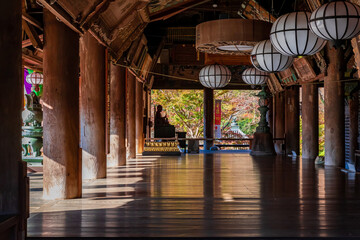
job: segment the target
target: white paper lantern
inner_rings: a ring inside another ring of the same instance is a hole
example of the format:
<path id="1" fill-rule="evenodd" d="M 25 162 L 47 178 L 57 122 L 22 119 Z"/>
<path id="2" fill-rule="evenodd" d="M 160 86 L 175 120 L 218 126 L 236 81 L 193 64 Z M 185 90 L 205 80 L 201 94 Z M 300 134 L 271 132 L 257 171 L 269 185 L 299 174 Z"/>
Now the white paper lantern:
<path id="1" fill-rule="evenodd" d="M 270 35 L 270 39 L 274 47 L 282 54 L 290 56 L 301 56 L 312 55 L 318 52 L 325 46 L 326 42 L 325 40 L 320 38 L 313 33 L 310 29 L 309 25 L 309 21 L 311 13 L 307 12 L 294 12 L 283 15 L 276 20 L 272 26 Z"/>
<path id="2" fill-rule="evenodd" d="M 225 86 L 230 82 L 231 78 L 231 73 L 229 69 L 225 66 L 221 65 L 208 65 L 201 69 L 199 76 L 200 83 L 205 87 L 214 89 L 219 88 L 221 88 Z"/>
<path id="3" fill-rule="evenodd" d="M 33 85 L 38 85 L 43 84 L 43 74 L 38 72 L 34 72 L 26 76 L 26 82 Z"/>
<path id="4" fill-rule="evenodd" d="M 272 45 L 270 40 L 264 40 L 255 45 L 255 46 L 251 53 L 251 61 L 254 67 L 258 69 L 259 70 L 267 72 L 277 72 L 282 71 L 288 68 L 292 65 L 293 61 L 293 57 L 284 55 L 278 52 Z"/>
<path id="5" fill-rule="evenodd" d="M 260 85 L 265 84 L 266 81 L 269 76 L 268 73 L 261 71 L 255 68 L 247 68 L 242 74 L 242 78 L 245 83 L 252 85 Z"/>
<path id="6" fill-rule="evenodd" d="M 350 39 L 357 36 L 360 32 L 360 7 L 353 3 L 345 1 L 335 1 L 323 5 L 318 8 L 311 14 L 310 21 L 309 25 L 312 31 L 319 37 L 323 39 L 336 41 L 337 40 Z"/>

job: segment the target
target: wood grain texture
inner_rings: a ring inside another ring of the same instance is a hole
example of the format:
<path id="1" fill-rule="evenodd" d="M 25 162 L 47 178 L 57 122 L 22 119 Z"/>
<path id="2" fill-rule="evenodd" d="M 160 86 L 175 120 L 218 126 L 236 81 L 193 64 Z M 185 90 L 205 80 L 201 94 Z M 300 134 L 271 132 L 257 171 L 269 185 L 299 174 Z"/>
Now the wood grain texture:
<path id="1" fill-rule="evenodd" d="M 81 137 L 82 159 L 83 179 L 93 179 L 106 177 L 106 166 L 105 121 L 105 83 L 105 48 L 97 42 L 90 33 L 85 33 L 80 40 L 80 73 L 81 77 L 80 96 L 80 117 Z"/>
<path id="2" fill-rule="evenodd" d="M 310 161 L 299 159 L 294 160 L 280 156 L 270 157 L 252 158 L 246 153 L 229 152 L 212 154 L 190 154 L 179 157 L 143 157 L 129 161 L 127 166 L 108 169 L 108 178 L 84 183 L 84 195 L 82 199 L 75 199 L 38 204 L 32 211 L 31 217 L 28 222 L 28 237 L 177 237 L 349 237 L 360 237 L 360 222 L 355 220 L 360 217 L 359 203 L 360 197 L 359 185 L 360 181 L 359 175 L 343 172 L 333 167 L 318 168 Z M 31 176 L 31 195 L 41 193 L 41 173 Z"/>
<path id="3" fill-rule="evenodd" d="M 135 85 L 136 91 L 136 152 L 141 154 L 143 152 L 144 144 L 144 135 L 143 130 L 144 130 L 143 126 L 144 108 L 144 92 L 143 83 L 139 81 L 136 81 Z"/>
<path id="4" fill-rule="evenodd" d="M 293 150 L 298 156 L 300 149 L 300 141 L 299 143 L 300 135 L 300 116 L 299 93 L 299 86 L 293 86 L 285 90 L 285 130 L 286 144 L 285 149 L 286 147 L 286 154 L 291 154 Z"/>
<path id="5" fill-rule="evenodd" d="M 3 3 L 0 12 L 0 69 L 2 73 L 1 83 L 4 90 L 0 96 L 0 113 L 1 119 L 0 136 L 1 140 L 0 147 L 1 156 L 0 161 L 1 168 L 0 173 L 0 215 L 15 214 L 19 213 L 19 193 L 18 195 L 19 182 L 18 167 L 21 160 L 21 113 L 23 105 L 22 99 L 23 89 L 21 50 L 21 0 L 7 1 Z"/>
<path id="6" fill-rule="evenodd" d="M 274 102 L 274 110 L 273 115 L 274 121 L 273 134 L 274 138 L 283 138 L 285 135 L 285 92 L 283 91 L 281 92 L 277 92 L 274 96 L 273 98 Z M 282 153 L 282 141 L 275 141 L 274 148 L 275 146 L 275 151 L 278 153 Z"/>
<path id="7" fill-rule="evenodd" d="M 126 164 L 126 146 L 125 142 L 126 138 L 126 78 L 126 69 L 122 67 L 116 66 L 110 63 L 110 156 L 108 162 L 108 167 L 112 167 L 124 165 Z"/>
<path id="8" fill-rule="evenodd" d="M 318 156 L 319 152 L 319 120 L 318 116 L 319 110 L 318 98 L 319 100 L 318 90 L 318 86 L 315 84 L 303 84 L 302 87 L 302 115 L 301 113 L 302 119 L 302 154 L 303 158 L 306 158 L 314 160 Z"/>
<path id="9" fill-rule="evenodd" d="M 204 137 L 207 138 L 213 138 L 214 136 L 214 90 L 209 88 L 204 88 L 203 97 L 203 101 L 204 115 L 203 119 L 204 125 Z M 209 140 L 211 141 L 205 141 L 204 144 L 204 149 L 209 150 L 213 145 L 213 141 Z"/>
<path id="10" fill-rule="evenodd" d="M 343 50 L 332 48 L 329 42 L 326 46 L 327 53 L 329 61 L 327 72 L 324 82 L 324 97 L 325 131 L 325 164 L 344 167 L 345 163 L 345 140 L 344 135 L 345 131 L 344 126 L 345 126 L 344 107 L 344 93 L 343 86 L 340 80 L 343 79 L 343 73 L 342 62 L 344 58 Z"/>
<path id="11" fill-rule="evenodd" d="M 62 23 L 58 21 L 54 15 L 48 11 L 44 9 L 44 24 L 45 34 L 44 57 L 44 82 L 43 105 L 44 116 L 43 123 L 44 136 L 43 137 L 44 144 L 43 148 L 44 160 L 43 166 L 44 176 L 44 198 L 50 199 L 65 198 L 73 198 L 81 196 L 81 163 L 79 155 L 79 69 L 79 38 L 78 34 L 74 32 Z"/>
<path id="12" fill-rule="evenodd" d="M 127 108 L 126 106 L 127 112 L 127 159 L 131 159 L 136 157 L 136 121 L 135 123 L 136 115 L 136 109 L 135 111 L 136 103 L 136 79 L 134 75 L 128 71 L 127 70 L 126 89 L 126 100 Z"/>

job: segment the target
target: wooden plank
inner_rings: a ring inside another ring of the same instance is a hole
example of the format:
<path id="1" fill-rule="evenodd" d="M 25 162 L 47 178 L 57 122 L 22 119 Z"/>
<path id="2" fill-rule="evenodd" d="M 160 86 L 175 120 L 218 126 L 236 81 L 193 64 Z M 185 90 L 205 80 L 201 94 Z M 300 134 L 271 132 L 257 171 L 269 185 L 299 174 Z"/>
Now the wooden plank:
<path id="1" fill-rule="evenodd" d="M 301 237 L 316 238 L 322 236 L 346 237 L 351 236 L 356 237 L 360 235 L 360 222 L 355 220 L 360 217 L 358 182 L 349 179 L 358 179 L 354 174 L 345 173 L 335 168 L 319 168 L 309 161 L 292 160 L 281 154 L 275 157 L 253 158 L 243 153 L 218 153 L 212 154 L 189 154 L 178 157 L 142 157 L 129 161 L 125 167 L 108 168 L 109 178 L 84 183 L 84 195 L 81 199 L 61 201 L 51 204 L 38 201 L 41 196 L 41 172 L 31 177 L 31 186 L 33 217 L 29 219 L 29 237 L 41 238 L 61 237 L 65 238 L 88 237 L 98 238 L 161 237 L 169 238 L 174 237 L 184 238 L 188 237 L 209 238 L 209 236 L 223 238 L 255 237 L 255 239 Z"/>
<path id="2" fill-rule="evenodd" d="M 269 89 L 272 94 L 276 93 L 276 91 L 272 83 L 270 78 L 269 77 L 266 81 L 266 83 Z"/>
<path id="3" fill-rule="evenodd" d="M 277 77 L 274 73 L 272 73 L 268 76 L 270 76 L 270 80 L 272 84 L 272 85 L 274 88 L 275 92 L 280 92 L 284 90 L 279 81 Z"/>
<path id="4" fill-rule="evenodd" d="M 142 78 L 146 80 L 149 73 L 150 68 L 152 63 L 152 59 L 150 55 L 148 54 L 146 54 L 143 65 L 141 69 L 140 76 L 140 78 Z"/>
<path id="5" fill-rule="evenodd" d="M 313 80 L 316 76 L 315 72 L 306 58 L 302 57 L 303 58 L 295 58 L 293 64 L 293 66 L 299 78 L 304 82 L 309 82 Z"/>
<path id="6" fill-rule="evenodd" d="M 170 64 L 175 65 L 196 65 L 200 66 L 204 65 L 204 53 L 199 53 L 199 56 L 193 44 L 175 44 L 170 50 L 170 56 L 171 56 L 170 60 Z"/>
<path id="7" fill-rule="evenodd" d="M 150 15 L 150 21 L 152 22 L 161 20 L 165 20 L 173 16 L 191 8 L 210 1 L 211 0 L 186 0 L 188 1 L 179 2 L 181 3 L 175 5 L 156 12 L 151 14 Z"/>
<path id="8" fill-rule="evenodd" d="M 32 45 L 31 39 L 25 39 L 27 40 L 23 40 L 22 43 L 22 48 L 24 48 Z M 39 35 L 38 34 L 39 39 L 43 42 L 43 34 Z"/>
<path id="9" fill-rule="evenodd" d="M 38 35 L 36 31 L 33 26 L 28 24 L 29 23 L 24 20 L 22 20 L 22 26 L 30 40 L 34 48 L 43 50 L 43 44 Z"/>
<path id="10" fill-rule="evenodd" d="M 137 62 L 138 62 L 139 59 L 142 51 L 142 48 L 147 45 L 147 40 L 144 34 L 141 37 L 136 49 L 136 51 L 134 55 L 133 59 L 131 59 L 131 66 L 135 67 Z"/>
<path id="11" fill-rule="evenodd" d="M 85 18 L 80 24 L 80 27 L 84 29 L 84 30 L 88 30 L 88 29 L 90 26 L 91 22 L 99 16 L 99 14 L 106 10 L 108 8 L 110 1 L 111 0 L 103 0 L 97 5 L 95 7 Z"/>
<path id="12" fill-rule="evenodd" d="M 126 58 L 126 62 L 128 63 L 132 63 L 136 52 L 138 48 L 139 43 L 141 39 L 141 37 L 138 38 L 134 41 L 132 43 L 127 53 Z"/>
<path id="13" fill-rule="evenodd" d="M 34 54 L 33 52 L 27 49 L 22 49 L 22 57 L 26 62 L 36 65 L 40 65 L 41 67 L 43 63 L 43 59 L 35 55 Z"/>
<path id="14" fill-rule="evenodd" d="M 358 69 L 357 74 L 358 76 L 356 77 L 359 77 L 360 61 L 360 50 L 359 45 L 360 37 L 358 37 L 360 36 L 356 37 L 351 40 L 351 44 L 353 48 L 354 55 L 357 71 Z"/>
<path id="15" fill-rule="evenodd" d="M 43 31 L 43 25 L 38 21 L 28 14 L 29 13 L 23 12 L 22 15 L 22 19 L 26 21 L 30 24 L 36 27 L 42 31 Z"/>
<path id="16" fill-rule="evenodd" d="M 150 72 L 148 75 L 146 80 L 147 84 L 147 86 L 151 89 L 153 84 L 154 78 L 152 73 L 154 70 L 160 56 L 163 48 L 165 44 L 166 38 L 167 37 L 163 37 L 157 49 L 153 58 L 153 61 L 151 63 L 150 70 L 149 68 Z"/>
<path id="17" fill-rule="evenodd" d="M 213 54 L 205 53 L 204 64 L 207 65 L 215 64 L 230 65 L 248 65 L 248 66 L 252 65 L 251 60 L 250 62 L 250 57 L 247 55 L 240 56 L 236 55 L 227 55 Z"/>
<path id="18" fill-rule="evenodd" d="M 242 8 L 239 9 L 240 14 L 246 18 L 249 19 L 255 19 L 273 22 L 277 19 L 273 16 L 264 8 L 254 0 L 244 0 L 242 4 Z"/>
<path id="19" fill-rule="evenodd" d="M 51 4 L 49 1 L 45 0 L 38 0 L 38 1 L 43 7 L 47 9 L 53 14 L 62 22 L 74 31 L 80 34 L 82 34 L 82 31 L 78 25 L 79 24 L 74 23 L 73 20 L 70 15 L 55 2 L 56 3 Z"/>

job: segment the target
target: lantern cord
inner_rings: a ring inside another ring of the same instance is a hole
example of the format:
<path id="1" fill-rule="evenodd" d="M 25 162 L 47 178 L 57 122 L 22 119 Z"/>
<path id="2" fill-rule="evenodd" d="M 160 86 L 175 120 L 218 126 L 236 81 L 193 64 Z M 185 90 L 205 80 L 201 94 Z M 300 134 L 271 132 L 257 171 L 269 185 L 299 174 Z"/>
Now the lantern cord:
<path id="1" fill-rule="evenodd" d="M 294 5 L 294 13 L 296 10 L 297 4 L 297 0 L 295 0 Z"/>
<path id="2" fill-rule="evenodd" d="M 199 82 L 199 80 L 195 79 L 188 78 L 175 76 L 171 75 L 158 73 L 156 72 L 148 71 L 144 71 L 144 72 L 160 76 L 165 77 L 182 80 L 190 81 L 195 82 Z M 325 83 L 323 82 L 308 82 L 310 83 L 306 83 L 298 84 L 300 83 L 295 83 L 291 85 L 285 85 L 281 84 L 281 86 L 285 88 L 289 86 L 293 86 L 312 85 L 321 85 Z M 118 64 L 114 64 L 114 65 L 126 68 L 128 68 L 134 71 L 141 71 L 141 69 L 139 68 L 129 66 L 116 63 Z M 342 79 L 338 81 L 333 81 L 336 82 L 348 82 L 359 81 L 359 79 L 355 78 L 353 79 Z M 237 83 L 231 82 L 227 85 L 247 86 L 250 84 L 242 83 Z"/>
<path id="3" fill-rule="evenodd" d="M 272 0 L 271 5 L 271 15 L 274 15 L 274 7 L 273 0 Z M 271 18 L 270 13 L 269 11 L 269 22 L 271 22 Z"/>

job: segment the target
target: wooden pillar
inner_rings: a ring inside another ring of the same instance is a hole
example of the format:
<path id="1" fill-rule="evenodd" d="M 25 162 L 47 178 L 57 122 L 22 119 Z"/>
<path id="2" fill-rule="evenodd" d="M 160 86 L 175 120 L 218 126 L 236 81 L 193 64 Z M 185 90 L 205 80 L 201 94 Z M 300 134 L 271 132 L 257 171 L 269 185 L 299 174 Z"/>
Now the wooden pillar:
<path id="1" fill-rule="evenodd" d="M 318 110 L 319 112 L 318 105 L 318 85 L 309 83 L 311 84 L 306 84 L 302 85 L 302 158 L 314 160 L 318 156 L 319 150 L 319 129 Z"/>
<path id="2" fill-rule="evenodd" d="M 274 95 L 273 100 L 274 98 L 274 111 L 273 115 L 274 119 L 273 126 L 273 134 L 274 138 L 284 138 L 285 134 L 285 92 L 279 92 Z M 275 141 L 275 150 L 278 154 L 282 153 L 282 145 L 283 141 Z"/>
<path id="3" fill-rule="evenodd" d="M 44 132 L 43 137 L 43 150 L 44 158 L 43 162 L 44 194 L 44 198 L 48 199 L 71 198 L 80 197 L 82 189 L 81 174 L 81 159 L 79 145 L 79 56 L 79 35 L 57 20 L 55 16 L 44 8 L 44 33 L 45 37 L 44 54 L 44 63 L 43 108 L 43 128 Z"/>
<path id="4" fill-rule="evenodd" d="M 125 142 L 126 138 L 126 89 L 125 91 L 126 83 L 126 69 L 122 67 L 116 66 L 110 63 L 110 157 L 108 161 L 108 166 L 111 167 L 125 165 L 126 163 L 126 146 Z"/>
<path id="5" fill-rule="evenodd" d="M 213 89 L 208 88 L 204 88 L 203 100 L 204 108 L 204 138 L 213 138 L 214 136 L 214 98 Z M 204 150 L 210 150 L 213 144 L 213 141 L 204 141 Z"/>
<path id="6" fill-rule="evenodd" d="M 136 91 L 136 151 L 137 153 L 141 153 L 143 152 L 144 144 L 143 123 L 144 107 L 144 94 L 143 85 L 140 81 L 136 81 L 136 87 L 135 85 Z"/>
<path id="7" fill-rule="evenodd" d="M 291 154 L 293 150 L 299 156 L 300 145 L 299 147 L 300 137 L 299 106 L 299 86 L 293 86 L 285 90 L 285 128 L 286 144 L 285 149 L 286 147 L 286 154 Z"/>
<path id="8" fill-rule="evenodd" d="M 357 90 L 351 97 L 349 100 L 350 121 L 350 159 L 352 163 L 355 163 L 355 152 L 358 148 L 358 134 L 359 134 L 358 130 L 358 126 L 359 98 L 359 94 Z"/>
<path id="9" fill-rule="evenodd" d="M 0 146 L 1 157 L 0 160 L 0 215 L 19 214 L 19 176 L 18 171 L 21 160 L 21 113 L 23 104 L 21 100 L 23 90 L 22 86 L 21 59 L 21 0 L 15 0 L 13 1 L 7 1 L 3 2 L 0 11 L 0 48 L 1 52 L 0 56 L 1 84 L 4 91 L 0 94 L 0 107 L 1 125 L 0 136 L 2 140 Z M 3 232 L 0 229 L 0 234 Z"/>
<path id="10" fill-rule="evenodd" d="M 145 113 L 146 111 L 146 138 L 150 138 L 151 136 L 151 103 L 151 89 L 146 88 L 145 95 L 146 102 L 145 107 L 146 105 Z"/>
<path id="11" fill-rule="evenodd" d="M 273 128 L 274 111 L 273 100 L 274 96 L 270 96 L 269 99 L 269 103 L 268 107 L 269 109 L 267 113 L 267 120 L 269 125 L 270 131 L 273 135 L 271 136 L 274 136 L 274 126 Z M 270 91 L 269 94 L 271 94 Z"/>
<path id="12" fill-rule="evenodd" d="M 80 95 L 80 114 L 82 159 L 83 179 L 96 179 L 106 177 L 106 159 L 105 136 L 105 67 L 105 48 L 97 42 L 97 41 L 88 31 L 80 40 L 80 70 L 81 74 Z"/>
<path id="13" fill-rule="evenodd" d="M 344 167 L 345 163 L 345 153 L 344 126 L 345 122 L 344 117 L 344 97 L 343 86 L 340 81 L 343 76 L 342 62 L 343 60 L 343 50 L 332 48 L 328 42 L 327 47 L 327 53 L 329 61 L 327 72 L 324 82 L 324 89 L 325 101 L 324 105 L 325 115 L 325 165 L 329 165 L 341 167 Z"/>
<path id="14" fill-rule="evenodd" d="M 129 159 L 136 158 L 136 125 L 135 121 L 136 115 L 135 109 L 136 105 L 135 103 L 136 99 L 135 94 L 136 96 L 136 79 L 134 75 L 127 70 L 126 85 L 127 110 L 127 158 Z"/>

